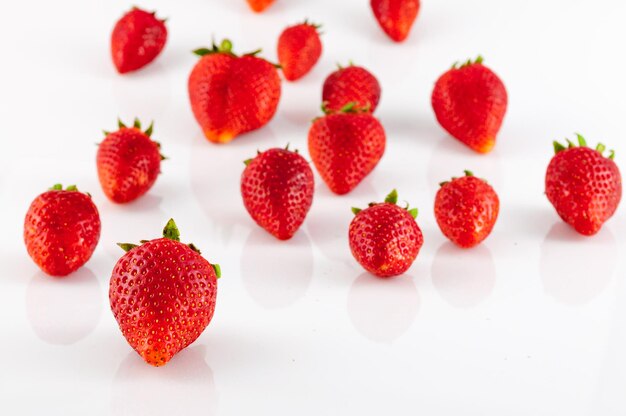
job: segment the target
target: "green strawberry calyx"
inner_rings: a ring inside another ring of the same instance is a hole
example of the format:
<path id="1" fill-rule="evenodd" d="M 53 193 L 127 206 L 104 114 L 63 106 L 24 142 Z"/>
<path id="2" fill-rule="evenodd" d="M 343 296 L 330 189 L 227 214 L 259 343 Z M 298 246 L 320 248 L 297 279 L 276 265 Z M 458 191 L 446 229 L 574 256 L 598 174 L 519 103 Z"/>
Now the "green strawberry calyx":
<path id="1" fill-rule="evenodd" d="M 62 184 L 58 183 L 47 189 L 49 190 L 47 191 L 56 191 L 73 192 L 77 192 L 82 193 L 78 189 L 76 185 L 70 185 L 66 187 L 64 189 Z M 91 198 L 91 194 L 87 192 L 84 192 L 84 194 Z"/>
<path id="2" fill-rule="evenodd" d="M 233 52 L 233 46 L 232 42 L 228 39 L 224 39 L 219 45 L 213 39 L 211 48 L 204 47 L 193 50 L 193 53 L 198 56 L 201 57 L 214 54 L 226 54 L 236 58 L 240 56 Z M 251 52 L 243 54 L 242 56 L 257 57 L 257 55 L 261 53 L 263 49 L 258 49 Z M 266 60 L 268 62 L 276 68 L 278 69 L 283 68 L 278 64 L 272 63 Z"/>
<path id="3" fill-rule="evenodd" d="M 170 219 L 165 226 L 163 230 L 163 238 L 169 239 L 173 241 L 180 242 L 180 232 L 174 220 Z M 117 245 L 121 248 L 126 252 L 128 252 L 150 241 L 148 240 L 141 240 L 139 245 L 131 243 L 118 243 Z M 221 277 L 221 267 L 217 264 L 211 264 L 215 272 L 218 279 Z M 192 243 L 186 245 L 196 253 L 201 254 L 201 251 Z"/>
<path id="4" fill-rule="evenodd" d="M 314 23 L 308 20 L 310 19 L 306 18 L 302 24 L 307 26 L 311 26 L 312 27 L 318 31 L 318 34 L 323 34 L 319 32 L 319 29 L 324 25 L 320 24 Z"/>
<path id="5" fill-rule="evenodd" d="M 452 69 L 459 69 L 467 67 L 476 64 L 482 65 L 483 61 L 484 63 L 484 58 L 480 55 L 478 55 L 476 59 L 472 61 L 471 59 L 465 60 L 467 61 L 461 62 L 457 61 L 452 65 Z"/>
<path id="6" fill-rule="evenodd" d="M 262 153 L 264 153 L 259 150 L 257 150 L 257 155 L 254 157 L 246 159 L 243 163 L 247 166 L 258 156 Z M 290 143 L 286 143 L 288 144 L 282 149 L 279 150 L 284 150 L 289 152 L 293 152 L 293 153 L 299 154 L 299 150 L 298 149 L 294 149 L 293 151 L 290 149 Z M 273 149 L 268 149 L 271 150 Z"/>
<path id="7" fill-rule="evenodd" d="M 577 147 L 588 147 L 587 143 L 584 137 L 580 133 L 575 133 L 577 137 L 578 146 L 570 140 L 566 138 L 567 147 L 557 141 L 554 141 L 553 144 L 555 155 L 563 151 Z M 603 156 L 604 151 L 606 150 L 606 146 L 602 143 L 598 143 L 595 149 L 597 151 Z M 615 151 L 610 149 L 608 159 L 613 160 L 615 157 Z"/>
<path id="8" fill-rule="evenodd" d="M 130 128 L 133 128 L 138 130 L 144 134 L 151 139 L 154 129 L 154 122 L 153 120 L 145 131 L 142 130 L 142 123 L 138 118 L 134 118 L 133 124 Z M 125 129 L 129 128 L 119 117 L 118 120 L 118 129 Z M 159 150 L 161 149 L 161 144 L 153 140 L 151 141 L 156 145 Z M 105 138 L 112 133 L 108 131 L 104 130 L 103 131 Z M 159 153 L 161 160 L 165 160 L 169 158 L 163 155 L 164 154 Z"/>
<path id="9" fill-rule="evenodd" d="M 457 177 L 451 177 L 453 178 L 449 181 L 444 181 L 439 183 L 440 187 L 442 187 L 459 178 Z M 473 172 L 469 170 L 464 170 L 464 176 L 467 177 L 473 177 L 475 176 Z M 488 182 L 484 179 L 481 178 L 479 179 L 486 183 Z"/>
<path id="10" fill-rule="evenodd" d="M 350 102 L 345 105 L 337 111 L 333 111 L 328 108 L 328 102 L 324 101 L 321 106 L 321 110 L 325 115 L 336 114 L 357 114 L 370 113 L 371 109 L 371 105 L 368 103 L 366 106 L 360 107 L 357 102 Z"/>
<path id="11" fill-rule="evenodd" d="M 391 204 L 393 205 L 397 205 L 398 199 L 398 193 L 396 189 L 393 189 L 386 197 L 383 203 Z M 411 208 L 407 202 L 404 208 L 415 220 L 418 215 L 418 208 Z M 363 210 L 360 208 L 352 207 L 352 211 L 356 216 Z M 368 207 L 372 207 L 380 203 L 373 202 L 368 204 Z"/>

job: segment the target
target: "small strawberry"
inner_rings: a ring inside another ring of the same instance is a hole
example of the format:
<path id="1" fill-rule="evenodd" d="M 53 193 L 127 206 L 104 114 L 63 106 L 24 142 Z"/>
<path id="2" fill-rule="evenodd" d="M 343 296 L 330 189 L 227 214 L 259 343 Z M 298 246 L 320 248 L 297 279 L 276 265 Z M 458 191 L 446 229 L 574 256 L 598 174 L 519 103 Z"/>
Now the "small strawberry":
<path id="1" fill-rule="evenodd" d="M 241 191 L 244 204 L 251 217 L 262 227 L 279 239 L 284 240 L 290 239 L 302 224 L 312 204 L 314 189 L 314 180 L 313 173 L 307 161 L 297 152 L 288 151 L 288 147 L 284 149 L 274 148 L 258 154 L 255 158 L 246 161 L 246 167 L 241 178 Z"/>
<path id="2" fill-rule="evenodd" d="M 99 213 L 89 194 L 79 192 L 75 186 L 69 186 L 64 190 L 61 185 L 57 184 L 48 191 L 38 196 L 31 204 L 26 215 L 24 225 L 24 239 L 28 253 L 36 264 L 46 273 L 53 276 L 65 276 L 75 271 L 86 263 L 92 255 L 99 240 L 101 228 Z"/>
<path id="3" fill-rule="evenodd" d="M 546 195 L 562 219 L 581 234 L 590 236 L 596 234 L 604 223 L 614 214 L 620 202 L 622 193 L 622 184 L 620 172 L 614 161 L 614 152 L 611 150 L 609 157 L 602 156 L 606 146 L 599 143 L 595 150 L 588 147 L 584 138 L 578 134 L 579 146 L 575 146 L 569 139 L 567 148 L 555 141 L 554 144 L 555 154 L 548 167 L 545 180 Z"/>
<path id="4" fill-rule="evenodd" d="M 381 88 L 377 78 L 364 68 L 350 64 L 347 68 L 339 66 L 338 70 L 330 74 L 325 81 L 323 87 L 322 100 L 330 111 L 338 111 L 349 103 L 354 102 L 357 107 L 374 112 L 379 102 L 381 95 Z"/>
<path id="5" fill-rule="evenodd" d="M 507 107 L 507 93 L 504 85 L 498 76 L 488 68 L 482 64 L 483 58 L 479 56 L 474 62 L 469 60 L 460 66 L 456 64 L 439 78 L 435 85 L 432 95 L 432 106 L 439 123 L 449 134 L 479 153 L 487 153 L 492 150 L 505 115 Z"/>
<path id="6" fill-rule="evenodd" d="M 111 51 L 114 64 L 120 74 L 122 74 L 140 69 L 150 63 L 160 54 L 164 47 L 167 39 L 167 30 L 165 26 L 165 20 L 160 20 L 156 18 L 155 13 L 150 13 L 134 7 L 131 11 L 127 13 L 116 23 L 111 36 Z"/>
<path id="7" fill-rule="evenodd" d="M 258 13 L 262 12 L 267 8 L 274 3 L 275 0 L 247 0 L 247 1 L 249 5 L 252 10 Z"/>
<path id="8" fill-rule="evenodd" d="M 127 252 L 119 259 L 112 272 L 109 294 L 111 309 L 123 334 L 132 348 L 148 363 L 154 366 L 164 366 L 173 356 L 196 340 L 212 319 L 215 308 L 217 288 L 217 280 L 220 276 L 220 268 L 204 259 L 197 248 L 192 244 L 187 245 L 180 242 L 180 235 L 175 223 L 170 219 L 163 231 L 163 238 L 143 242 L 139 246 L 132 244 L 118 244 Z"/>
<path id="9" fill-rule="evenodd" d="M 151 140 L 153 127 L 152 123 L 145 132 L 141 130 L 141 123 L 136 118 L 133 127 L 128 127 L 119 121 L 119 130 L 113 133 L 105 132 L 106 138 L 99 146 L 97 154 L 97 167 L 99 179 L 104 192 L 109 199 L 118 203 L 125 203 L 135 200 L 147 192 L 154 184 L 160 171 L 160 163 L 164 157 L 160 155 L 160 144 Z"/>
<path id="10" fill-rule="evenodd" d="M 232 53 L 232 43 L 225 39 L 219 47 L 214 44 L 212 49 L 199 49 L 193 52 L 202 57 L 192 70 L 188 83 L 189 96 L 193 112 L 207 139 L 216 143 L 227 143 L 238 135 L 262 127 L 272 119 L 276 111 L 281 94 L 281 82 L 276 68 L 266 60 L 256 57 L 260 50 L 239 57 Z"/>
<path id="11" fill-rule="evenodd" d="M 402 42 L 407 38 L 414 22 L 417 17 L 420 7 L 420 0 L 371 0 L 370 5 L 377 21 L 386 34 L 393 40 L 397 42 Z"/>
<path id="12" fill-rule="evenodd" d="M 370 203 L 368 208 L 363 210 L 356 208 L 352 209 L 356 216 L 352 221 L 349 228 L 349 242 L 352 253 L 356 260 L 369 272 L 380 277 L 389 277 L 402 274 L 411 266 L 418 254 L 423 243 L 423 235 L 415 220 L 418 212 L 417 208 L 412 209 L 399 207 L 397 203 L 398 194 L 394 189 L 386 198 L 384 203 Z"/>
<path id="13" fill-rule="evenodd" d="M 499 210 L 499 199 L 493 188 L 485 181 L 476 177 L 469 171 L 465 171 L 465 176 L 458 178 L 454 178 L 449 182 L 443 182 L 436 196 L 434 209 L 436 220 L 443 234 L 455 244 L 464 248 L 469 248 L 477 245 L 490 235 L 497 219 Z"/>
<path id="14" fill-rule="evenodd" d="M 278 43 L 277 51 L 279 62 L 286 79 L 290 81 L 294 81 L 306 75 L 314 66 L 318 61 L 322 53 L 322 45 L 318 31 L 321 26 L 308 23 L 306 20 L 304 23 L 289 27 L 283 31 L 279 38 Z"/>
<path id="15" fill-rule="evenodd" d="M 356 107 L 354 103 L 350 103 L 339 112 L 333 113 L 324 108 L 326 115 L 315 120 L 310 129 L 308 139 L 309 153 L 321 177 L 332 191 L 337 194 L 346 194 L 356 187 L 374 168 L 384 154 L 386 142 L 385 130 L 378 120 L 369 113 L 364 112 Z"/>

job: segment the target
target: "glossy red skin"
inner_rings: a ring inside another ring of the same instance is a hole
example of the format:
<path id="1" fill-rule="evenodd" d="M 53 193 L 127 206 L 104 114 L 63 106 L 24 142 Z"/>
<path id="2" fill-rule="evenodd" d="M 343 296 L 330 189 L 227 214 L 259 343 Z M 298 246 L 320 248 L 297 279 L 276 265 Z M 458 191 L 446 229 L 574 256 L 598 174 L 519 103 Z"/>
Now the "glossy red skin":
<path id="1" fill-rule="evenodd" d="M 323 87 L 322 99 L 329 111 L 334 112 L 338 111 L 348 104 L 354 102 L 358 108 L 369 110 L 369 112 L 374 112 L 378 105 L 381 95 L 381 88 L 379 83 L 375 76 L 365 69 L 357 66 L 349 66 L 340 69 L 330 74 L 325 81 Z"/>
<path id="2" fill-rule="evenodd" d="M 336 113 L 319 118 L 314 122 L 309 131 L 308 144 L 310 156 L 323 180 L 334 193 L 341 195 L 351 191 L 374 169 L 384 154 L 386 142 L 386 137 L 384 129 L 378 120 L 370 114 Z"/>
<path id="3" fill-rule="evenodd" d="M 200 255 L 184 244 L 164 238 L 150 241 L 132 249 L 119 259 L 113 270 L 110 282 L 109 296 L 111 309 L 123 334 L 133 349 L 148 363 L 154 366 L 164 365 L 177 353 L 195 341 L 208 325 L 214 314 L 217 290 L 217 277 L 211 264 Z"/>
<path id="4" fill-rule="evenodd" d="M 312 204 L 314 191 L 314 176 L 308 162 L 298 153 L 283 149 L 270 149 L 258 155 L 246 166 L 241 178 L 241 192 L 244 204 L 251 217 L 263 228 L 280 240 L 286 240 L 292 237 L 302 224 Z"/>
<path id="5" fill-rule="evenodd" d="M 432 106 L 439 123 L 449 134 L 479 153 L 488 153 L 494 146 L 507 109 L 508 98 L 505 86 L 497 75 L 482 64 L 475 63 L 456 69 L 452 69 L 443 74 L 436 83 L 432 95 Z"/>
<path id="6" fill-rule="evenodd" d="M 284 75 L 287 80 L 292 81 L 299 79 L 308 73 L 318 61 L 322 53 L 322 43 L 316 27 L 313 25 L 305 23 L 290 27 L 284 30 L 279 38 L 277 50 L 278 58 Z"/>
<path id="7" fill-rule="evenodd" d="M 137 128 L 122 128 L 116 132 L 109 134 L 99 146 L 97 154 L 97 164 L 98 176 L 105 195 L 112 201 L 118 203 L 126 203 L 134 200 L 145 194 L 154 184 L 160 172 L 161 157 L 158 144 L 150 139 L 147 135 Z"/>
<path id="8" fill-rule="evenodd" d="M 275 2 L 275 0 L 247 0 L 247 1 L 249 5 L 252 10 L 258 13 L 262 12 Z"/>
<path id="9" fill-rule="evenodd" d="M 118 72 L 122 74 L 137 70 L 145 66 L 151 62 L 160 54 L 164 47 L 167 40 L 167 30 L 163 21 L 156 18 L 154 13 L 149 13 L 139 9 L 135 8 L 127 13 L 116 23 L 111 36 L 111 52 L 113 61 Z"/>
<path id="10" fill-rule="evenodd" d="M 36 264 L 46 273 L 53 276 L 66 276 L 84 265 L 91 257 L 99 240 L 101 229 L 101 224 L 98 210 L 88 195 L 77 191 L 51 190 L 40 195 L 32 202 L 26 215 L 24 223 L 24 239 L 28 253 Z"/>
<path id="11" fill-rule="evenodd" d="M 372 206 L 358 213 L 352 221 L 349 228 L 349 242 L 352 253 L 356 260 L 369 272 L 380 277 L 390 277 L 402 274 L 410 267 L 416 258 L 423 244 L 423 235 L 415 220 L 407 210 L 390 203 L 381 203 Z"/>
<path id="12" fill-rule="evenodd" d="M 468 248 L 476 246 L 489 236 L 496 222 L 499 211 L 499 199 L 493 188 L 484 180 L 471 176 L 464 176 L 443 184 L 436 195 L 434 208 L 436 220 L 443 234 L 459 247 Z"/>
<path id="13" fill-rule="evenodd" d="M 281 95 L 281 80 L 275 67 L 265 60 L 252 56 L 237 57 L 224 53 L 213 53 L 202 57 L 191 72 L 188 83 L 189 96 L 194 115 L 208 140 L 215 143 L 227 143 L 240 134 L 260 128 L 269 122 L 275 114 Z"/>
<path id="14" fill-rule="evenodd" d="M 548 167 L 545 180 L 546 195 L 562 219 L 582 235 L 590 236 L 596 234 L 601 228 L 604 222 L 613 216 L 621 200 L 622 192 L 622 182 L 620 172 L 614 161 L 603 156 L 599 151 L 586 147 L 575 147 L 558 152 L 552 159 Z"/>
<path id="15" fill-rule="evenodd" d="M 372 10 L 379 24 L 386 34 L 393 40 L 397 42 L 402 42 L 407 38 L 412 27 L 418 15 L 420 7 L 420 0 L 371 0 L 370 3 Z"/>

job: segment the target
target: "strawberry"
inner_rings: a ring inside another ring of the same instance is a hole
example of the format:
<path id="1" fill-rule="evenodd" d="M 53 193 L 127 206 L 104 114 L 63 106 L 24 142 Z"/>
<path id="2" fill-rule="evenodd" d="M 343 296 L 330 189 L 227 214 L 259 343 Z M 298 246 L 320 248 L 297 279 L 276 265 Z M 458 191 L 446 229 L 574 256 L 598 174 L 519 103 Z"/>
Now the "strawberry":
<path id="1" fill-rule="evenodd" d="M 202 128 L 209 141 L 216 143 L 227 143 L 240 134 L 260 128 L 269 122 L 275 114 L 281 94 L 281 82 L 276 68 L 269 62 L 255 56 L 260 50 L 239 57 L 232 53 L 232 43 L 225 39 L 219 47 L 214 44 L 212 49 L 199 49 L 194 52 L 202 57 L 192 70 L 188 83 L 188 88 L 192 109 L 196 119 Z"/>
<path id="2" fill-rule="evenodd" d="M 548 167 L 545 180 L 545 193 L 561 218 L 581 234 L 589 236 L 597 233 L 601 227 L 615 212 L 621 199 L 622 191 L 622 184 L 620 172 L 614 161 L 614 151 L 607 157 L 602 156 L 606 146 L 599 143 L 595 150 L 588 147 L 583 136 L 578 135 L 579 146 L 575 146 L 569 139 L 567 148 L 555 141 L 554 144 L 555 154 Z"/>
<path id="3" fill-rule="evenodd" d="M 308 73 L 318 61 L 322 53 L 322 45 L 318 31 L 321 26 L 308 23 L 306 20 L 304 23 L 289 27 L 283 31 L 279 38 L 277 50 L 279 61 L 286 79 L 290 81 L 294 81 L 302 77 Z"/>
<path id="4" fill-rule="evenodd" d="M 220 276 L 220 266 L 211 264 L 201 256 L 200 251 L 192 244 L 187 245 L 180 242 L 180 232 L 171 218 L 163 230 L 163 238 L 146 241 L 142 241 L 141 245 L 127 244 L 118 244 L 127 252 L 118 261 L 113 270 L 110 282 L 109 298 L 112 311 L 123 334 L 132 348 L 148 363 L 154 366 L 164 366 L 173 356 L 196 340 L 212 319 L 215 307 L 217 288 L 217 280 Z"/>
<path id="5" fill-rule="evenodd" d="M 356 208 L 351 209 L 356 214 L 349 227 L 349 242 L 352 253 L 356 260 L 369 272 L 380 277 L 389 277 L 402 274 L 411 266 L 418 254 L 423 243 L 423 235 L 415 220 L 418 212 L 416 208 L 412 209 L 397 206 L 398 193 L 394 189 L 386 198 L 384 203 L 370 203 L 368 208 L 363 210 Z"/>
<path id="6" fill-rule="evenodd" d="M 393 40 L 400 43 L 406 39 L 417 16 L 420 8 L 420 0 L 371 0 L 370 4 L 375 17 L 381 27 L 388 36 Z"/>
<path id="7" fill-rule="evenodd" d="M 349 103 L 354 102 L 356 106 L 362 109 L 366 109 L 370 112 L 374 112 L 379 102 L 381 94 L 381 88 L 377 78 L 364 68 L 351 64 L 347 67 L 341 67 L 340 65 L 338 70 L 330 74 L 325 81 L 323 87 L 322 100 L 330 111 L 338 111 Z"/>
<path id="8" fill-rule="evenodd" d="M 246 167 L 241 178 L 241 191 L 244 204 L 251 217 L 262 227 L 280 240 L 290 239 L 302 224 L 313 202 L 314 182 L 313 173 L 307 161 L 296 151 L 292 152 L 287 149 L 274 148 L 258 154 L 255 158 L 246 161 Z"/>
<path id="9" fill-rule="evenodd" d="M 247 0 L 247 1 L 249 5 L 252 10 L 258 13 L 262 12 L 267 8 L 274 3 L 275 0 Z"/>
<path id="10" fill-rule="evenodd" d="M 383 155 L 385 150 L 386 138 L 384 129 L 378 120 L 369 113 L 364 112 L 356 107 L 355 103 L 350 103 L 338 112 L 332 113 L 323 107 L 326 115 L 315 120 L 310 129 L 308 139 L 309 152 L 314 163 L 323 180 L 335 194 L 346 194 L 356 187 L 375 167 Z"/>
<path id="11" fill-rule="evenodd" d="M 507 108 L 507 93 L 504 85 L 498 76 L 488 68 L 482 64 L 483 58 L 479 56 L 474 62 L 469 60 L 460 66 L 456 64 L 439 78 L 435 85 L 432 95 L 432 106 L 438 121 L 448 133 L 477 152 L 482 153 L 488 153 L 493 148 Z"/>
<path id="12" fill-rule="evenodd" d="M 127 13 L 116 23 L 111 36 L 111 50 L 113 62 L 119 73 L 123 74 L 129 72 L 137 70 L 145 66 L 151 62 L 160 54 L 164 47 L 167 39 L 167 30 L 165 26 L 165 20 L 160 20 L 156 18 L 155 13 L 150 13 L 134 7 L 131 11 Z"/>
<path id="13" fill-rule="evenodd" d="M 160 171 L 160 163 L 164 157 L 160 155 L 160 144 L 151 140 L 153 127 L 152 123 L 145 132 L 141 130 L 141 123 L 136 118 L 133 127 L 128 127 L 119 121 L 119 130 L 113 133 L 105 132 L 106 138 L 99 146 L 97 154 L 97 167 L 99 179 L 104 192 L 109 199 L 118 203 L 125 203 L 135 200 L 147 192 L 154 184 Z"/>
<path id="14" fill-rule="evenodd" d="M 26 215 L 24 225 L 24 239 L 28 253 L 36 264 L 46 273 L 53 276 L 65 276 L 75 271 L 86 263 L 92 255 L 99 240 L 101 228 L 99 213 L 89 194 L 79 192 L 75 186 L 69 186 L 64 190 L 61 185 L 57 183 L 48 191 L 38 196 L 31 204 Z"/>
<path id="15" fill-rule="evenodd" d="M 474 176 L 472 172 L 465 170 L 465 176 L 458 178 L 454 178 L 449 182 L 443 182 L 436 196 L 434 209 L 437 222 L 443 234 L 455 244 L 463 248 L 469 248 L 477 245 L 485 239 L 491 232 L 497 219 L 499 210 L 499 199 L 493 188 L 485 181 Z"/>

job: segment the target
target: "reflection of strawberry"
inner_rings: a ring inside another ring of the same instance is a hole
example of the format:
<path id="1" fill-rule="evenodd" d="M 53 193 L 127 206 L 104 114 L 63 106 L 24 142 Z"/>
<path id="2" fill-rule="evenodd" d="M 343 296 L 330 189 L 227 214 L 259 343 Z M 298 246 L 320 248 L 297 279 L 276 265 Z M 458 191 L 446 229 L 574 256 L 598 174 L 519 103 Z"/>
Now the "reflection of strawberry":
<path id="1" fill-rule="evenodd" d="M 346 194 L 356 187 L 376 166 L 384 153 L 386 141 L 385 131 L 379 121 L 369 113 L 362 112 L 352 103 L 344 107 L 340 112 L 330 113 L 315 120 L 310 128 L 308 142 L 310 155 L 321 177 L 332 191 L 337 194 Z"/>
<path id="2" fill-rule="evenodd" d="M 251 9 L 256 12 L 259 13 L 263 11 L 267 8 L 272 4 L 273 4 L 275 0 L 247 0 L 248 3 Z"/>
<path id="3" fill-rule="evenodd" d="M 397 205 L 397 193 L 394 189 L 387 197 L 383 203 L 372 203 L 364 210 L 353 207 L 353 211 L 356 215 L 350 224 L 349 233 L 349 242 L 352 253 L 356 260 L 369 272 L 380 277 L 389 277 L 402 274 L 411 266 L 418 254 L 423 242 L 423 235 L 415 220 L 417 213 L 417 209 L 402 208 Z"/>
<path id="4" fill-rule="evenodd" d="M 327 109 L 331 111 L 338 111 L 349 103 L 356 103 L 356 106 L 362 109 L 366 109 L 370 112 L 374 112 L 379 102 L 381 95 L 381 88 L 377 78 L 364 68 L 350 64 L 349 66 L 345 67 L 340 66 L 338 70 L 330 74 L 325 81 L 323 87 L 322 100 L 325 104 Z"/>
<path id="5" fill-rule="evenodd" d="M 313 173 L 307 161 L 296 151 L 285 149 L 274 148 L 258 154 L 255 158 L 246 161 L 246 166 L 241 179 L 241 191 L 244 204 L 248 212 L 258 224 L 279 239 L 284 240 L 291 238 L 302 224 L 313 202 L 314 182 Z"/>
<path id="6" fill-rule="evenodd" d="M 196 340 L 210 322 L 214 313 L 217 289 L 217 279 L 220 275 L 219 266 L 211 264 L 201 256 L 199 250 L 192 244 L 187 245 L 180 242 L 178 230 L 174 221 L 170 219 L 163 232 L 163 238 L 143 242 L 138 246 L 131 244 L 119 244 L 128 252 L 119 259 L 112 272 L 109 295 L 111 308 L 123 334 L 129 343 L 142 357 L 148 363 L 155 366 L 164 365 L 177 353 Z"/>
<path id="7" fill-rule="evenodd" d="M 225 39 L 218 48 L 216 44 L 210 49 L 200 48 L 194 52 L 202 57 L 191 72 L 188 83 L 188 89 L 192 109 L 196 119 L 202 128 L 208 140 L 217 143 L 227 143 L 240 134 L 260 128 L 269 122 L 275 114 L 281 94 L 281 82 L 276 67 L 265 60 L 255 56 L 259 51 L 241 56 L 233 55 L 231 42 Z"/>
<path id="8" fill-rule="evenodd" d="M 290 81 L 294 81 L 304 76 L 312 69 L 319 59 L 322 53 L 322 45 L 318 31 L 320 26 L 309 23 L 306 20 L 304 23 L 289 27 L 283 31 L 279 38 L 277 50 L 279 61 L 286 79 Z"/>
<path id="9" fill-rule="evenodd" d="M 161 52 L 165 45 L 167 38 L 167 30 L 164 23 L 166 21 L 157 19 L 154 13 L 150 13 L 134 7 L 130 12 L 126 13 L 116 24 L 113 30 L 111 38 L 111 50 L 113 61 L 119 73 L 125 73 L 139 69 L 145 66 L 154 60 Z"/>
<path id="10" fill-rule="evenodd" d="M 483 58 L 479 57 L 473 62 L 469 60 L 460 66 L 456 64 L 439 78 L 435 85 L 432 95 L 432 106 L 438 121 L 449 134 L 479 153 L 488 153 L 493 148 L 507 109 L 507 93 L 504 85 L 498 76 L 488 68 L 482 64 Z"/>
<path id="11" fill-rule="evenodd" d="M 449 182 L 443 182 L 436 196 L 435 203 L 435 215 L 438 225 L 445 236 L 460 247 L 467 248 L 475 246 L 484 240 L 491 232 L 495 224 L 499 210 L 499 198 L 491 186 L 485 181 L 476 177 L 469 171 L 465 171 L 465 176 L 458 178 L 454 178 Z"/>
<path id="12" fill-rule="evenodd" d="M 370 5 L 377 20 L 381 27 L 390 38 L 396 42 L 400 42 L 406 39 L 417 16 L 420 8 L 420 0 L 371 0 Z"/>
<path id="13" fill-rule="evenodd" d="M 545 180 L 546 195 L 561 218 L 578 232 L 584 235 L 592 235 L 597 233 L 605 221 L 612 217 L 620 202 L 622 193 L 622 185 L 620 171 L 613 160 L 615 152 L 611 151 L 609 157 L 602 156 L 606 146 L 600 144 L 594 149 L 588 148 L 584 138 L 578 134 L 579 147 L 568 140 L 568 147 L 566 148 L 557 142 L 554 143 L 555 154 L 548 167 Z"/>
<path id="14" fill-rule="evenodd" d="M 75 186 L 67 187 L 64 191 L 61 185 L 55 185 L 52 189 L 40 195 L 32 202 L 27 213 L 24 224 L 24 239 L 28 253 L 36 264 L 47 274 L 55 276 L 64 276 L 73 272 L 85 264 L 91 257 L 99 240 L 101 228 L 99 213 L 89 194 L 79 192 Z"/>

